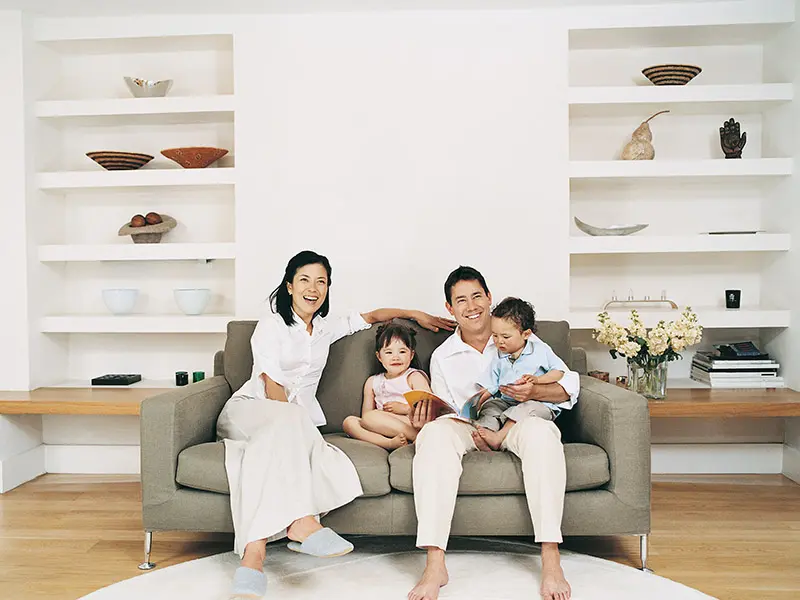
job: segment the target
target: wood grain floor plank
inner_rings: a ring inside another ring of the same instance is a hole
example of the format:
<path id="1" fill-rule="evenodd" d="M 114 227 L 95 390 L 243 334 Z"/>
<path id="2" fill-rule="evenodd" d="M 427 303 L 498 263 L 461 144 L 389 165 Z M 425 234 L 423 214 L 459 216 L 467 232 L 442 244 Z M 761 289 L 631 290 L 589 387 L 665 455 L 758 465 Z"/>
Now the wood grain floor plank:
<path id="1" fill-rule="evenodd" d="M 725 600 L 783 600 L 800 595 L 800 486 L 780 476 L 736 476 L 678 476 L 674 482 L 661 477 L 654 482 L 650 565 L 656 573 Z M 142 560 L 143 542 L 140 507 L 141 490 L 138 481 L 130 476 L 93 476 L 47 475 L 0 496 L 0 598 L 74 600 L 105 586 L 140 574 L 136 565 Z M 230 550 L 233 536 L 226 534 L 168 532 L 156 534 L 153 557 L 160 568 Z M 638 539 L 631 537 L 568 537 L 565 548 L 638 567 Z"/>

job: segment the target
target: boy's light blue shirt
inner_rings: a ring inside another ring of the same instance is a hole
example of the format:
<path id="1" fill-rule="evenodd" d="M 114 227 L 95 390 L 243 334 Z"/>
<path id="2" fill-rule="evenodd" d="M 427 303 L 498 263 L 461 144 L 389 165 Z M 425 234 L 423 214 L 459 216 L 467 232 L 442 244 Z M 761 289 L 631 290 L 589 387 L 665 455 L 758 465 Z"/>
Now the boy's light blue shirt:
<path id="1" fill-rule="evenodd" d="M 554 369 L 568 374 L 569 370 L 565 363 L 554 353 L 550 346 L 533 334 L 528 339 L 520 355 L 515 361 L 511 360 L 509 354 L 497 351 L 489 367 L 479 379 L 477 383 L 494 395 L 498 393 L 500 386 L 512 384 L 518 380 L 524 375 L 531 375 L 540 376 Z M 541 402 L 559 415 L 562 407 L 556 404 L 548 402 Z M 511 402 L 516 402 L 514 399 L 505 395 L 501 395 L 502 399 Z"/>

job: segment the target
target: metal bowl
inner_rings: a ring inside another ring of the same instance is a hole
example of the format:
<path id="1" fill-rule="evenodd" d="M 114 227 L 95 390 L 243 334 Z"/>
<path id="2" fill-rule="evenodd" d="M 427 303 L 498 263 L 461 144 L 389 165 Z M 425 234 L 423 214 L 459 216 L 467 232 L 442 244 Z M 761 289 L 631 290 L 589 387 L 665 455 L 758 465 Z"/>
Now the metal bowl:
<path id="1" fill-rule="evenodd" d="M 164 97 L 169 91 L 173 83 L 171 79 L 159 81 L 134 78 L 125 76 L 124 79 L 133 96 L 138 98 L 151 97 Z"/>
<path id="2" fill-rule="evenodd" d="M 574 222 L 579 229 L 590 236 L 623 236 L 632 234 L 642 230 L 648 226 L 648 224 L 620 225 L 614 225 L 607 227 L 598 227 L 587 224 L 574 216 Z"/>

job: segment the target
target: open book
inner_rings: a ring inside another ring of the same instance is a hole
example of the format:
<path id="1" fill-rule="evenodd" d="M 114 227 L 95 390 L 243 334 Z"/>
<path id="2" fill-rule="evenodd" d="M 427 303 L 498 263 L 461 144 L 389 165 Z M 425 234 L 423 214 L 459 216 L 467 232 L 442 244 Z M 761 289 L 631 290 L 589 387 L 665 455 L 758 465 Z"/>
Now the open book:
<path id="1" fill-rule="evenodd" d="M 442 417 L 453 418 L 470 423 L 476 420 L 478 415 L 478 401 L 482 393 L 481 391 L 469 398 L 462 408 L 459 409 L 456 405 L 452 404 L 430 392 L 423 390 L 413 390 L 404 393 L 404 397 L 412 409 L 419 402 L 425 400 L 429 400 L 437 414 L 437 418 Z"/>

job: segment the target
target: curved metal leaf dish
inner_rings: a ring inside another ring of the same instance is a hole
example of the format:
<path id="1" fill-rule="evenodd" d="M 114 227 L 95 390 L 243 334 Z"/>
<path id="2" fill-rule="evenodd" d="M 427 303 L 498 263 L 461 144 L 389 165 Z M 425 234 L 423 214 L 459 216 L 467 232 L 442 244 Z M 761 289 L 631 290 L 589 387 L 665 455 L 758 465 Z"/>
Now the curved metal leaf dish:
<path id="1" fill-rule="evenodd" d="M 623 236 L 632 234 L 642 230 L 648 226 L 648 224 L 620 225 L 614 225 L 607 227 L 598 227 L 587 224 L 574 216 L 574 222 L 579 229 L 590 236 Z"/>

